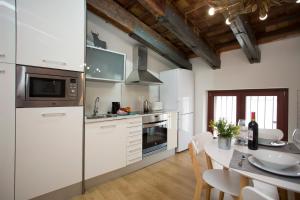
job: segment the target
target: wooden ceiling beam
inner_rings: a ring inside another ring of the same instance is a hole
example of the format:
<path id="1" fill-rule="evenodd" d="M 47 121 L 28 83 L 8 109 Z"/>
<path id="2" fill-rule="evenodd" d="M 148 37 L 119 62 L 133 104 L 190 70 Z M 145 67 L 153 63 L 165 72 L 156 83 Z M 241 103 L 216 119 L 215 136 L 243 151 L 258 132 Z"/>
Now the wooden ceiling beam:
<path id="1" fill-rule="evenodd" d="M 248 59 L 250 63 L 259 63 L 261 59 L 261 54 L 256 42 L 255 36 L 250 26 L 246 20 L 243 16 L 238 16 L 231 22 L 230 27 L 237 40 Z"/>
<path id="2" fill-rule="evenodd" d="M 129 34 L 129 36 L 135 39 L 141 43 L 152 49 L 164 57 L 177 65 L 182 68 L 188 69 L 192 69 L 192 66 L 187 57 L 167 40 L 160 35 L 148 26 L 142 22 L 123 8 L 113 0 L 87 0 L 87 6 L 88 10 L 101 17 L 105 19 L 125 32 Z"/>
<path id="3" fill-rule="evenodd" d="M 155 16 L 157 17 L 159 22 L 171 32 L 187 46 L 193 51 L 196 55 L 201 57 L 214 69 L 220 68 L 221 63 L 219 55 L 216 54 L 212 48 L 208 46 L 204 40 L 195 34 L 190 26 L 186 24 L 184 19 L 177 11 L 174 7 L 166 2 L 166 0 L 138 0 L 140 3 L 142 5 Z"/>

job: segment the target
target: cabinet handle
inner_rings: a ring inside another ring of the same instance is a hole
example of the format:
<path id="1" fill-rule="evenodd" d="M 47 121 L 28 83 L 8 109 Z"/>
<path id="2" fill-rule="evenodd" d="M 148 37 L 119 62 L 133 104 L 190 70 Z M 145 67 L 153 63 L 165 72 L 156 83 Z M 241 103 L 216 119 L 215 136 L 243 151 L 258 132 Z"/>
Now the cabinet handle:
<path id="1" fill-rule="evenodd" d="M 0 70 L 0 74 L 5 74 L 6 71 L 4 70 Z"/>
<path id="2" fill-rule="evenodd" d="M 137 157 L 139 158 L 130 159 L 129 162 L 131 162 L 141 160 L 141 157 Z"/>
<path id="3" fill-rule="evenodd" d="M 6 55 L 4 54 L 0 54 L 0 57 L 6 57 Z"/>
<path id="4" fill-rule="evenodd" d="M 64 116 L 67 114 L 65 113 L 42 113 L 44 114 L 40 114 L 44 117 L 55 117 Z"/>
<path id="5" fill-rule="evenodd" d="M 117 126 L 115 125 L 109 125 L 105 126 L 100 126 L 101 129 L 114 128 Z"/>
<path id="6" fill-rule="evenodd" d="M 43 59 L 42 61 L 45 63 L 54 64 L 60 65 L 64 66 L 68 64 L 65 62 L 56 61 Z"/>
<path id="7" fill-rule="evenodd" d="M 137 149 L 129 150 L 129 153 L 132 153 L 136 152 L 141 151 L 141 148 L 139 148 Z"/>
<path id="8" fill-rule="evenodd" d="M 140 124 L 142 122 L 138 121 L 133 121 L 135 122 L 129 122 L 129 124 Z"/>
<path id="9" fill-rule="evenodd" d="M 141 139 L 136 139 L 138 140 L 129 141 L 130 144 L 136 143 L 141 141 Z"/>
<path id="10" fill-rule="evenodd" d="M 130 135 L 127 137 L 132 138 L 139 136 L 142 136 L 139 134 L 135 134 L 137 135 Z"/>
<path id="11" fill-rule="evenodd" d="M 141 125 L 138 125 L 134 126 L 129 126 L 126 128 L 134 128 L 141 127 Z"/>

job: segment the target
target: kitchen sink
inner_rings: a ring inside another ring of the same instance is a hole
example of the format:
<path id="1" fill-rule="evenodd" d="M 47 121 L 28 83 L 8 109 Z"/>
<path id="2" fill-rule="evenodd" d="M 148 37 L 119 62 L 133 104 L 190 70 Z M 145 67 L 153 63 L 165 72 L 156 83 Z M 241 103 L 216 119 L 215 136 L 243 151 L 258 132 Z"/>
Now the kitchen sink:
<path id="1" fill-rule="evenodd" d="M 103 114 L 101 115 L 87 115 L 86 118 L 89 119 L 98 119 L 105 118 L 116 117 L 119 115 L 115 114 Z"/>

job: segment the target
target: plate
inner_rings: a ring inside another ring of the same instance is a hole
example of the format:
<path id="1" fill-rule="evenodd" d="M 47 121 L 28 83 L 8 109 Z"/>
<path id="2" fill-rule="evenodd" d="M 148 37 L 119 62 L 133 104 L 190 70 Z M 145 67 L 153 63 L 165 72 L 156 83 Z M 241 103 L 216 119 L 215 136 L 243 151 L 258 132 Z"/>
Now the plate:
<path id="1" fill-rule="evenodd" d="M 269 139 L 259 138 L 258 140 L 258 144 L 261 145 L 275 147 L 281 147 L 286 145 L 286 142 L 282 141 L 276 141 Z"/>
<path id="2" fill-rule="evenodd" d="M 294 177 L 300 177 L 300 165 L 296 165 L 292 167 L 281 170 L 272 169 L 267 167 L 264 165 L 258 160 L 253 156 L 249 156 L 248 159 L 249 162 L 253 165 L 259 168 L 272 173 L 285 176 Z"/>

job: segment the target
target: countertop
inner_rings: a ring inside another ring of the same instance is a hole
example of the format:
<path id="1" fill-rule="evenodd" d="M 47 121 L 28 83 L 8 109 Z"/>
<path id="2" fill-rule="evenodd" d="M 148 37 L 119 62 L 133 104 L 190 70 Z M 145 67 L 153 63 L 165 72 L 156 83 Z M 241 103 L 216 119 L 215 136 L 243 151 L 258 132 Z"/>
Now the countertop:
<path id="1" fill-rule="evenodd" d="M 96 119 L 87 119 L 85 116 L 85 123 L 91 123 L 107 121 L 118 120 L 133 118 L 136 118 L 146 116 L 160 114 L 167 113 L 171 113 L 176 112 L 178 111 L 170 110 L 164 110 L 160 111 L 156 111 L 147 113 L 141 113 L 126 115 L 119 115 L 115 117 L 100 118 Z"/>

